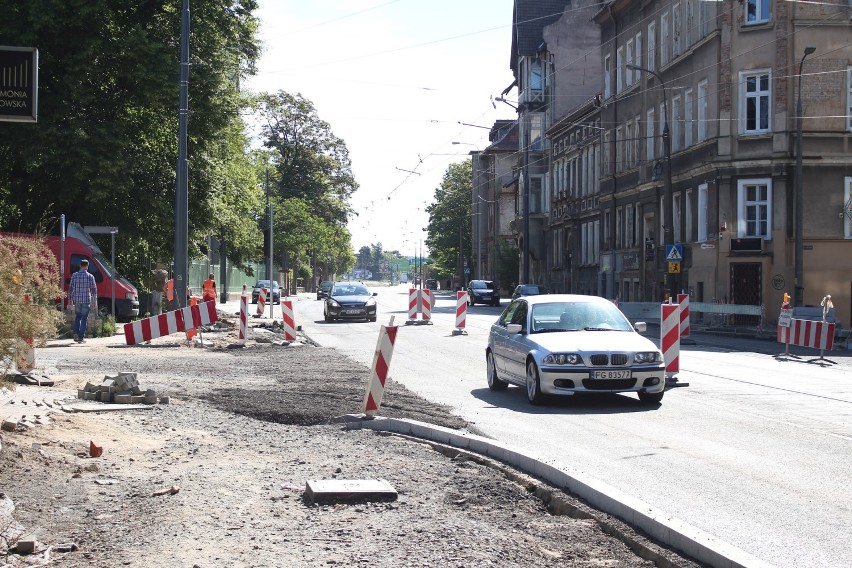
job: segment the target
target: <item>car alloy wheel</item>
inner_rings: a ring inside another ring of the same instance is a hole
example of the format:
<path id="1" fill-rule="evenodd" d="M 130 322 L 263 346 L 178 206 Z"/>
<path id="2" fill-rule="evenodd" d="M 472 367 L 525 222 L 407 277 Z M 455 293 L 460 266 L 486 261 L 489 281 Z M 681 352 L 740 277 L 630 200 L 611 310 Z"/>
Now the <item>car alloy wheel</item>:
<path id="1" fill-rule="evenodd" d="M 508 386 L 508 383 L 499 379 L 497 375 L 496 367 L 494 361 L 493 353 L 489 350 L 486 355 L 487 361 L 487 382 L 490 390 L 495 391 L 506 390 Z"/>
<path id="2" fill-rule="evenodd" d="M 539 405 L 543 404 L 545 396 L 541 391 L 539 374 L 537 366 L 534 361 L 530 360 L 527 365 L 526 382 L 527 396 L 530 403 L 534 405 Z"/>

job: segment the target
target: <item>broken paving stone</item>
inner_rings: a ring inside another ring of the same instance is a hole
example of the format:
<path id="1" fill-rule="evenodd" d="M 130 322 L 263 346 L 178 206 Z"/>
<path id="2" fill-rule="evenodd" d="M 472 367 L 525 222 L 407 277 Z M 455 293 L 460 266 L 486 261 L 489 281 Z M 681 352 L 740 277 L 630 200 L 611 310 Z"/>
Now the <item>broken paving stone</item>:
<path id="1" fill-rule="evenodd" d="M 173 495 L 177 494 L 181 489 L 177 486 L 174 485 L 170 487 L 171 488 L 155 491 L 151 496 L 153 497 L 158 496 L 169 495 Z"/>
<path id="2" fill-rule="evenodd" d="M 14 432 L 17 428 L 18 424 L 17 421 L 9 420 L 11 419 L 7 419 L 2 421 L 2 425 L 0 425 L 0 429 L 4 431 Z"/>

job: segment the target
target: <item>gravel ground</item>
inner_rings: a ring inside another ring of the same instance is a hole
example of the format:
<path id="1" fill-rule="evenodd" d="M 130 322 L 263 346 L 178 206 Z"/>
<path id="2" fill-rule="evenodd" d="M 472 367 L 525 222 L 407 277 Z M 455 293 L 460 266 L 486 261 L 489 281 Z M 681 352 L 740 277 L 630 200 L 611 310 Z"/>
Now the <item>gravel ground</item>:
<path id="1" fill-rule="evenodd" d="M 2 433 L 0 456 L 0 567 L 40 565 L 60 566 L 279 567 L 350 566 L 393 567 L 566 566 L 589 567 L 699 566 L 562 492 L 491 460 L 402 436 L 348 429 L 333 418 L 360 411 L 369 370 L 332 350 L 312 346 L 307 340 L 284 345 L 279 334 L 256 329 L 246 348 L 234 349 L 236 333 L 230 330 L 203 334 L 211 346 L 191 348 L 173 336 L 129 349 L 113 339 L 91 340 L 81 345 L 62 339 L 39 351 L 39 362 L 56 385 L 47 397 L 59 398 L 117 371 L 136 371 L 142 388 L 152 388 L 171 401 L 144 410 L 86 413 L 53 412 L 49 424 Z M 322 479 L 385 479 L 398 491 L 398 498 L 314 503 L 304 497 L 305 481 Z M 381 415 L 408 418 L 468 431 L 468 425 L 443 407 L 425 401 L 392 380 L 388 383 Z M 15 543 L 33 538 L 39 542 L 36 554 L 16 555 Z M 102 457 L 88 457 L 90 440 L 104 448 Z M 18 386 L 11 398 L 26 398 L 33 387 Z"/>

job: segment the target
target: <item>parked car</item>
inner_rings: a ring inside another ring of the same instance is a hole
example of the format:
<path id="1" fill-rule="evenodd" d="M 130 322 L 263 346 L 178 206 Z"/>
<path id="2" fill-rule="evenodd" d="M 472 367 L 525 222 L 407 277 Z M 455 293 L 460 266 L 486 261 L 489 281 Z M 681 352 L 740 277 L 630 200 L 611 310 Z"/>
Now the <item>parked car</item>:
<path id="1" fill-rule="evenodd" d="M 434 290 L 437 291 L 439 287 L 436 279 L 426 279 L 425 284 L 426 289 L 430 290 Z"/>
<path id="2" fill-rule="evenodd" d="M 548 294 L 549 290 L 544 286 L 532 284 L 520 284 L 515 289 L 512 295 L 512 299 L 524 296 L 528 296 Z"/>
<path id="3" fill-rule="evenodd" d="M 270 280 L 259 280 L 254 286 L 252 293 L 252 304 L 257 304 L 261 289 L 262 288 L 267 288 L 267 304 L 269 301 Z M 279 285 L 277 281 L 272 281 L 272 301 L 275 305 L 280 303 L 280 297 L 281 293 Z"/>
<path id="4" fill-rule="evenodd" d="M 375 298 L 378 293 L 371 292 L 362 282 L 334 282 L 325 303 L 324 308 L 324 318 L 327 323 L 340 319 L 350 318 L 357 319 L 364 319 L 374 322 L 377 318 L 376 314 L 377 304 Z"/>
<path id="5" fill-rule="evenodd" d="M 333 281 L 322 281 L 319 286 L 317 290 L 317 300 L 321 300 L 327 296 L 332 287 L 334 283 Z"/>
<path id="6" fill-rule="evenodd" d="M 468 305 L 473 306 L 477 303 L 487 303 L 496 306 L 500 306 L 500 292 L 498 287 L 493 281 L 485 280 L 471 280 L 468 285 L 467 291 L 468 297 Z"/>
<path id="7" fill-rule="evenodd" d="M 601 297 L 563 294 L 523 297 L 513 300 L 491 328 L 486 349 L 487 383 L 491 390 L 505 390 L 511 383 L 525 388 L 529 402 L 535 405 L 542 404 L 548 395 L 570 396 L 580 393 L 605 393 L 636 392 L 641 402 L 652 404 L 662 401 L 665 385 L 665 366 L 662 354 L 655 344 L 638 333 L 646 330 L 644 321 L 632 325 L 613 303 Z"/>

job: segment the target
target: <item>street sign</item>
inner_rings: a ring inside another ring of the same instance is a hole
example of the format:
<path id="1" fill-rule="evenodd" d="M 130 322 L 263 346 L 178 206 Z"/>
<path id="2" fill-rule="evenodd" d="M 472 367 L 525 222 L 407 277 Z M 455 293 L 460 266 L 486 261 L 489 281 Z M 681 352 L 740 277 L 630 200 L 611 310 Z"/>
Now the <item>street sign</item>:
<path id="1" fill-rule="evenodd" d="M 671 245 L 666 245 L 666 260 L 668 261 L 679 262 L 683 260 L 683 248 L 681 244 L 675 244 Z"/>
<path id="2" fill-rule="evenodd" d="M 681 263 L 677 262 L 669 261 L 668 264 L 668 273 L 671 274 L 678 274 L 681 272 L 680 267 Z"/>
<path id="3" fill-rule="evenodd" d="M 793 311 L 792 308 L 782 308 L 779 316 L 778 323 L 779 327 L 790 327 L 791 323 L 792 315 Z"/>

